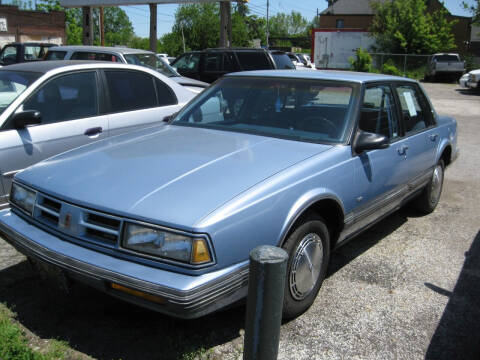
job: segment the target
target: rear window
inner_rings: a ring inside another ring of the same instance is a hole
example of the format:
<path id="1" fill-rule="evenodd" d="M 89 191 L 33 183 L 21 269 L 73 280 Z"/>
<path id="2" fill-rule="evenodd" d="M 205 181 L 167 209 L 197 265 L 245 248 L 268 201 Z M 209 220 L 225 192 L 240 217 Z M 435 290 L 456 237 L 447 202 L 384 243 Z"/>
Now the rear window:
<path id="1" fill-rule="evenodd" d="M 243 70 L 253 70 L 272 69 L 272 66 L 268 60 L 268 58 L 264 52 L 247 52 L 241 51 L 237 52 L 237 56 Z"/>
<path id="2" fill-rule="evenodd" d="M 437 55 L 439 56 L 434 56 L 434 60 L 438 61 L 439 62 L 451 62 L 460 61 L 458 57 L 459 56 L 453 55 Z"/>
<path id="3" fill-rule="evenodd" d="M 86 52 L 76 52 L 72 55 L 71 60 L 86 60 L 105 61 L 116 62 L 120 62 L 120 61 L 116 55 L 106 53 Z"/>
<path id="4" fill-rule="evenodd" d="M 67 52 L 65 51 L 55 51 L 49 50 L 45 58 L 45 60 L 63 60 L 65 57 Z"/>
<path id="5" fill-rule="evenodd" d="M 272 53 L 272 56 L 276 65 L 277 70 L 278 69 L 295 69 L 294 65 L 287 54 L 283 53 Z"/>

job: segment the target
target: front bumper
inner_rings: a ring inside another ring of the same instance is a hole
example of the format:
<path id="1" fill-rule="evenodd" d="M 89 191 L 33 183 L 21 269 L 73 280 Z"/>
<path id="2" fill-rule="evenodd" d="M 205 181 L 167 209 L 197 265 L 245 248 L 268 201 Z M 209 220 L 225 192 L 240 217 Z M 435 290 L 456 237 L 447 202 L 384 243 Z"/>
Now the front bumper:
<path id="1" fill-rule="evenodd" d="M 16 248 L 19 252 L 62 269 L 68 277 L 81 282 L 138 305 L 176 317 L 186 319 L 197 318 L 227 306 L 245 297 L 247 293 L 248 273 L 248 260 L 227 268 L 202 275 L 196 276 L 187 275 L 150 267 L 121 259 L 97 252 L 63 240 L 31 224 L 8 209 L 0 211 L 0 236 Z M 137 291 L 157 296 L 165 300 L 161 303 L 149 301 L 143 298 L 112 289 L 111 283 L 118 284 Z"/>
<path id="2" fill-rule="evenodd" d="M 479 83 L 477 82 L 471 81 L 467 81 L 466 85 L 468 88 L 472 88 L 475 89 L 479 87 Z"/>

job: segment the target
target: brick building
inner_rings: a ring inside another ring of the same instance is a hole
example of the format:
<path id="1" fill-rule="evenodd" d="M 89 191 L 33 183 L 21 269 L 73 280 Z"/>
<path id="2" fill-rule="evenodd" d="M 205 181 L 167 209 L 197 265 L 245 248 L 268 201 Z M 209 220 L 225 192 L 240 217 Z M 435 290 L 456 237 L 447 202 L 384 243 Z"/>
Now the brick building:
<path id="1" fill-rule="evenodd" d="M 374 16 L 374 12 L 370 5 L 371 0 L 339 0 L 335 1 L 329 1 L 329 6 L 320 14 L 319 29 L 338 29 L 342 28 L 353 29 L 357 29 L 367 31 L 369 28 Z M 471 32 L 471 18 L 452 15 L 448 12 L 447 18 L 449 21 L 454 20 L 458 21 L 453 27 L 452 31 L 455 38 L 456 52 L 464 53 L 468 52 Z M 433 12 L 445 7 L 439 0 L 427 0 L 427 12 Z M 383 2 L 387 0 L 373 0 Z M 452 49 L 444 49 L 447 51 Z"/>
<path id="2" fill-rule="evenodd" d="M 65 13 L 62 11 L 54 11 L 47 13 L 39 11 L 21 10 L 16 6 L 6 5 L 0 5 L 0 47 L 8 43 L 16 41 L 21 42 L 26 42 L 33 41 L 54 43 L 60 45 L 65 43 Z"/>

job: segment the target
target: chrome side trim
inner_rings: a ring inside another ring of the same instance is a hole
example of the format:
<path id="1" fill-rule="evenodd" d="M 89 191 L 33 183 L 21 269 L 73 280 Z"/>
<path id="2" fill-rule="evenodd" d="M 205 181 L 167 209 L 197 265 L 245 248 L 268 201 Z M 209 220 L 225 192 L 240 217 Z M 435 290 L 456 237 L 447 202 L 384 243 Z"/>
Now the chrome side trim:
<path id="1" fill-rule="evenodd" d="M 9 177 L 13 178 L 13 176 L 19 172 L 25 170 L 23 169 L 18 169 L 20 170 L 15 170 L 4 173 L 3 174 L 4 177 Z"/>

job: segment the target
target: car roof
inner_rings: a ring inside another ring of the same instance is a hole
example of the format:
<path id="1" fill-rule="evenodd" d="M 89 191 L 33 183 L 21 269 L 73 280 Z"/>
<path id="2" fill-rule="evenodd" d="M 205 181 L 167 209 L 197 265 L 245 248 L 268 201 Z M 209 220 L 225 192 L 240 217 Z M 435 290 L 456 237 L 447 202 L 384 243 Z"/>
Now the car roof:
<path id="1" fill-rule="evenodd" d="M 112 52 L 124 54 L 141 53 L 147 53 L 154 54 L 153 52 L 145 50 L 139 49 L 135 49 L 124 47 L 114 47 L 94 46 L 72 45 L 68 46 L 58 46 L 50 51 L 70 51 L 68 50 L 77 51 L 103 52 Z"/>
<path id="2" fill-rule="evenodd" d="M 308 71 L 286 70 L 258 70 L 254 71 L 248 71 L 233 73 L 225 75 L 227 77 L 275 77 L 305 79 L 312 79 L 351 82 L 362 83 L 373 81 L 405 81 L 416 82 L 416 80 L 395 76 L 379 74 L 348 71 L 322 70 Z"/>
<path id="3" fill-rule="evenodd" d="M 37 42 L 10 42 L 12 43 L 5 44 L 5 46 L 10 45 L 24 45 L 41 46 L 45 46 L 56 47 L 57 45 L 53 43 Z"/>

